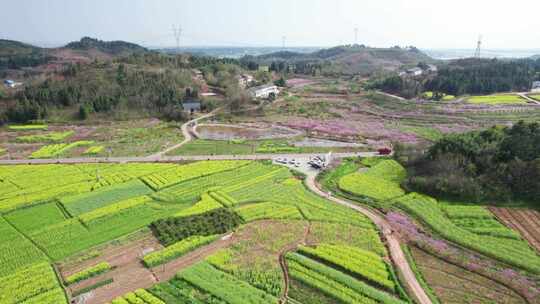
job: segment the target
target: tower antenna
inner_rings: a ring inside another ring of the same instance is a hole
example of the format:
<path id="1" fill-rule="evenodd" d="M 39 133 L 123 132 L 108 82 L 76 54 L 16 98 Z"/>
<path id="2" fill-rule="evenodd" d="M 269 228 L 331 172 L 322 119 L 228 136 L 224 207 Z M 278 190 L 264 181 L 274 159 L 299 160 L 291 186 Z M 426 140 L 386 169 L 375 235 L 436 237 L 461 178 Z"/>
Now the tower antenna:
<path id="1" fill-rule="evenodd" d="M 358 44 L 358 34 L 359 30 L 358 28 L 354 28 L 354 32 L 355 38 L 354 43 L 357 44 Z"/>
<path id="2" fill-rule="evenodd" d="M 482 35 L 480 35 L 478 39 L 477 46 L 474 56 L 476 58 L 480 58 L 481 54 L 482 39 Z"/>
<path id="3" fill-rule="evenodd" d="M 182 28 L 181 26 L 177 26 L 173 25 L 172 27 L 173 33 L 176 43 L 176 50 L 179 51 L 180 45 L 180 41 L 182 33 Z"/>
<path id="4" fill-rule="evenodd" d="M 282 49 L 285 49 L 286 43 L 286 36 L 282 36 Z"/>

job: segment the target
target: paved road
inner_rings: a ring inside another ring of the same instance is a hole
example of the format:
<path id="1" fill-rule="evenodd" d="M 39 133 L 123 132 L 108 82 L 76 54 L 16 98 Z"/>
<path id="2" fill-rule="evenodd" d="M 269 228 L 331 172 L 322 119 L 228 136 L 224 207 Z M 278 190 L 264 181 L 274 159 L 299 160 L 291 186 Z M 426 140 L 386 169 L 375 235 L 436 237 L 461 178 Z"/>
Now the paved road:
<path id="1" fill-rule="evenodd" d="M 529 97 L 530 96 L 526 95 L 530 93 L 517 93 L 517 95 L 525 99 L 530 103 L 537 104 L 535 105 L 540 105 L 540 101 L 538 101 L 534 99 Z"/>
<path id="2" fill-rule="evenodd" d="M 70 158 L 48 159 L 27 159 L 5 160 L 0 160 L 0 165 L 38 164 L 64 164 L 87 163 L 146 163 L 155 162 L 160 163 L 188 161 L 217 160 L 270 160 L 276 158 L 289 158 L 287 159 L 308 158 L 318 156 L 324 156 L 327 154 L 317 153 L 311 154 L 261 154 L 239 155 L 206 155 L 184 156 L 164 156 L 160 155 L 145 157 L 108 157 L 86 158 Z M 358 152 L 354 153 L 333 153 L 332 158 L 343 158 L 355 156 L 366 157 L 376 156 L 378 152 Z"/>
<path id="3" fill-rule="evenodd" d="M 401 248 L 399 239 L 392 231 L 390 224 L 380 215 L 368 209 L 333 196 L 329 196 L 318 188 L 315 181 L 316 175 L 313 171 L 309 171 L 306 181 L 306 184 L 309 189 L 315 193 L 338 204 L 342 205 L 357 211 L 365 215 L 372 220 L 381 231 L 387 240 L 389 252 L 394 263 L 405 278 L 405 282 L 416 299 L 422 304 L 431 304 L 431 301 L 419 283 L 406 258 Z"/>

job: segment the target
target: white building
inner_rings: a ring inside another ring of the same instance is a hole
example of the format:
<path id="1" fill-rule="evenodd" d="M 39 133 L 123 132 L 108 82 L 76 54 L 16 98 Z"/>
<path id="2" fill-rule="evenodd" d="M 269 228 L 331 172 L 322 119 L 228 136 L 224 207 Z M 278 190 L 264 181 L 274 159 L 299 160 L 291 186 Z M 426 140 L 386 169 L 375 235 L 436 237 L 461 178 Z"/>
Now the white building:
<path id="1" fill-rule="evenodd" d="M 423 70 L 421 68 L 417 67 L 413 68 L 407 70 L 407 74 L 411 76 L 419 76 L 423 74 Z"/>
<path id="2" fill-rule="evenodd" d="M 248 92 L 252 98 L 260 98 L 264 99 L 269 98 L 274 98 L 279 94 L 279 90 L 278 87 L 272 84 L 267 84 L 269 85 L 266 85 L 255 87 L 249 89 Z"/>
<path id="3" fill-rule="evenodd" d="M 247 74 L 237 75 L 236 77 L 238 81 L 238 83 L 241 88 L 245 88 L 249 86 L 250 84 L 254 82 L 254 77 L 250 75 Z"/>
<path id="4" fill-rule="evenodd" d="M 532 85 L 531 92 L 538 93 L 540 93 L 540 81 L 534 81 Z"/>

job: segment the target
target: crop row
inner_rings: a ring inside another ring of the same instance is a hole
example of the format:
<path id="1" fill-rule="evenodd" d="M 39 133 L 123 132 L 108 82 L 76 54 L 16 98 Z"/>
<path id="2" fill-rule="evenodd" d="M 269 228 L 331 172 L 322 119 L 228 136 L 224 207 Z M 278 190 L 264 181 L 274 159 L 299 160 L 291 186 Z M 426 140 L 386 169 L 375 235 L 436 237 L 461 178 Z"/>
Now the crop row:
<path id="1" fill-rule="evenodd" d="M 118 213 L 123 210 L 132 208 L 150 201 L 152 200 L 147 196 L 140 196 L 134 198 L 128 199 L 120 202 L 96 209 L 90 212 L 85 213 L 79 216 L 79 219 L 84 223 L 88 225 L 92 221 L 94 221 L 100 218 L 108 216 L 113 214 Z"/>
<path id="2" fill-rule="evenodd" d="M 374 253 L 360 249 L 348 246 L 340 246 L 334 245 L 322 244 L 314 248 L 302 246 L 298 249 L 300 253 L 340 268 L 345 270 L 349 273 L 363 278 L 377 286 L 381 286 L 393 291 L 395 288 L 395 284 L 390 278 L 390 274 L 385 263 L 382 258 Z"/>
<path id="3" fill-rule="evenodd" d="M 72 143 L 66 144 L 67 143 L 61 144 L 57 144 L 47 145 L 34 152 L 30 156 L 30 158 L 50 158 L 62 155 L 74 148 L 84 146 L 92 145 L 95 142 L 91 141 L 77 141 Z"/>
<path id="4" fill-rule="evenodd" d="M 238 202 L 233 198 L 226 193 L 222 191 L 218 190 L 214 191 L 210 191 L 209 194 L 211 197 L 226 207 L 231 207 L 237 204 Z"/>
<path id="5" fill-rule="evenodd" d="M 337 270 L 298 254 L 294 253 L 289 253 L 286 257 L 291 276 L 309 286 L 319 289 L 329 296 L 347 303 L 380 303 L 391 304 L 403 302 L 390 295 Z"/>
<path id="6" fill-rule="evenodd" d="M 83 152 L 83 155 L 97 155 L 103 152 L 105 148 L 104 146 L 94 146 L 90 147 Z"/>
<path id="7" fill-rule="evenodd" d="M 42 130 L 47 130 L 48 128 L 48 126 L 43 124 L 33 124 L 31 125 L 10 125 L 8 128 L 8 130 L 13 131 L 23 131 Z"/>
<path id="8" fill-rule="evenodd" d="M 278 299 L 238 279 L 233 276 L 216 269 L 206 262 L 201 262 L 191 267 L 179 272 L 177 276 L 206 292 L 207 292 L 231 304 L 257 304 L 278 303 Z"/>
<path id="9" fill-rule="evenodd" d="M 234 210 L 244 221 L 248 222 L 263 219 L 303 219 L 302 215 L 295 206 L 285 205 L 272 202 L 266 202 L 262 203 L 259 203 L 242 206 Z"/>
<path id="10" fill-rule="evenodd" d="M 377 163 L 373 166 L 367 170 L 366 174 L 375 177 L 394 182 L 399 184 L 405 179 L 407 174 L 405 168 L 398 163 L 394 160 L 384 160 Z"/>
<path id="11" fill-rule="evenodd" d="M 62 290 L 53 269 L 47 262 L 42 262 L 19 270 L 8 276 L 0 277 L 0 303 L 19 303 L 27 301 L 34 303 L 67 303 L 65 296 L 62 291 L 61 301 L 56 302 L 39 302 L 40 299 L 53 297 L 58 294 L 57 290 L 63 291 Z M 48 292 L 52 292 L 52 294 L 48 294 Z"/>
<path id="12" fill-rule="evenodd" d="M 525 242 L 508 239 L 477 235 L 457 226 L 449 219 L 444 214 L 437 201 L 433 198 L 415 193 L 411 193 L 396 200 L 398 206 L 425 222 L 430 227 L 445 238 L 451 241 L 512 265 L 525 269 L 537 274 L 540 273 L 540 258 Z"/>
<path id="13" fill-rule="evenodd" d="M 254 162 L 234 170 L 225 171 L 210 175 L 206 175 L 201 177 L 185 181 L 158 192 L 157 200 L 169 200 L 173 202 L 187 202 L 195 200 L 199 198 L 201 194 L 207 192 L 210 188 L 218 187 L 223 190 L 223 188 L 237 184 L 264 174 L 272 170 L 272 167 L 264 165 L 258 162 Z"/>
<path id="14" fill-rule="evenodd" d="M 218 209 L 223 207 L 221 204 L 208 194 L 205 193 L 201 195 L 201 200 L 192 206 L 186 209 L 180 211 L 173 216 L 178 217 L 183 217 L 195 215 L 204 213 L 213 210 Z"/>
<path id="15" fill-rule="evenodd" d="M 195 236 L 189 237 L 181 241 L 171 245 L 163 249 L 146 255 L 143 259 L 144 264 L 148 267 L 154 267 L 168 262 L 200 247 L 210 243 L 219 237 L 216 235 L 209 236 Z"/>
<path id="16" fill-rule="evenodd" d="M 75 216 L 121 201 L 131 198 L 152 193 L 152 190 L 139 180 L 135 179 L 124 183 L 98 189 L 91 192 L 87 192 L 75 195 L 60 198 L 60 202 L 64 205 L 71 215 Z"/>
<path id="17" fill-rule="evenodd" d="M 339 188 L 344 191 L 358 196 L 371 198 L 380 201 L 384 201 L 404 195 L 405 193 L 398 184 L 392 181 L 362 173 L 352 173 L 341 178 L 338 184 Z"/>
<path id="18" fill-rule="evenodd" d="M 106 262 L 102 262 L 93 266 L 76 273 L 69 276 L 65 279 L 65 282 L 69 285 L 88 279 L 106 272 L 112 269 L 112 268 L 110 264 Z"/>
<path id="19" fill-rule="evenodd" d="M 16 141 L 22 143 L 30 143 L 53 142 L 58 142 L 62 141 L 66 139 L 74 134 L 74 131 L 66 131 L 64 132 L 53 132 L 45 134 L 31 135 L 20 136 L 16 138 Z"/>
<path id="20" fill-rule="evenodd" d="M 166 304 L 164 302 L 152 294 L 147 291 L 143 289 L 138 289 L 134 292 L 131 292 L 121 297 L 114 299 L 110 304 Z"/>
<path id="21" fill-rule="evenodd" d="M 447 216 L 453 220 L 456 219 L 470 218 L 475 219 L 490 219 L 494 217 L 491 212 L 484 207 L 480 206 L 453 205 L 444 205 L 443 209 Z"/>
<path id="22" fill-rule="evenodd" d="M 27 239 L 23 236 L 7 222 L 4 218 L 0 217 L 0 276 L 7 275 L 18 269 L 22 269 L 37 262 L 46 261 L 47 257 Z"/>
<path id="23" fill-rule="evenodd" d="M 149 186 L 156 190 L 159 190 L 166 187 L 191 179 L 220 172 L 234 169 L 248 164 L 248 161 L 222 161 L 216 162 L 206 161 L 202 161 L 191 164 L 181 166 L 177 166 L 163 172 L 151 174 L 143 177 L 142 178 Z"/>

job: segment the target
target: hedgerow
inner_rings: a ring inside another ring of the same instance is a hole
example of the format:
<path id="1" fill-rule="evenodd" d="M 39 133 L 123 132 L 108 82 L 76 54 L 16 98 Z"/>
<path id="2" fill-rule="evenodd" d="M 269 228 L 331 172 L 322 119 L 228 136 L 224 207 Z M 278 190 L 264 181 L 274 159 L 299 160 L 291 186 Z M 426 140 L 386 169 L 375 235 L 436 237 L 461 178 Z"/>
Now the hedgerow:
<path id="1" fill-rule="evenodd" d="M 156 237 L 166 246 L 168 246 L 191 236 L 198 235 L 206 236 L 224 233 L 233 229 L 243 222 L 241 218 L 236 214 L 224 208 L 220 208 L 205 213 L 190 216 L 171 218 L 161 219 L 153 222 L 150 226 Z"/>

